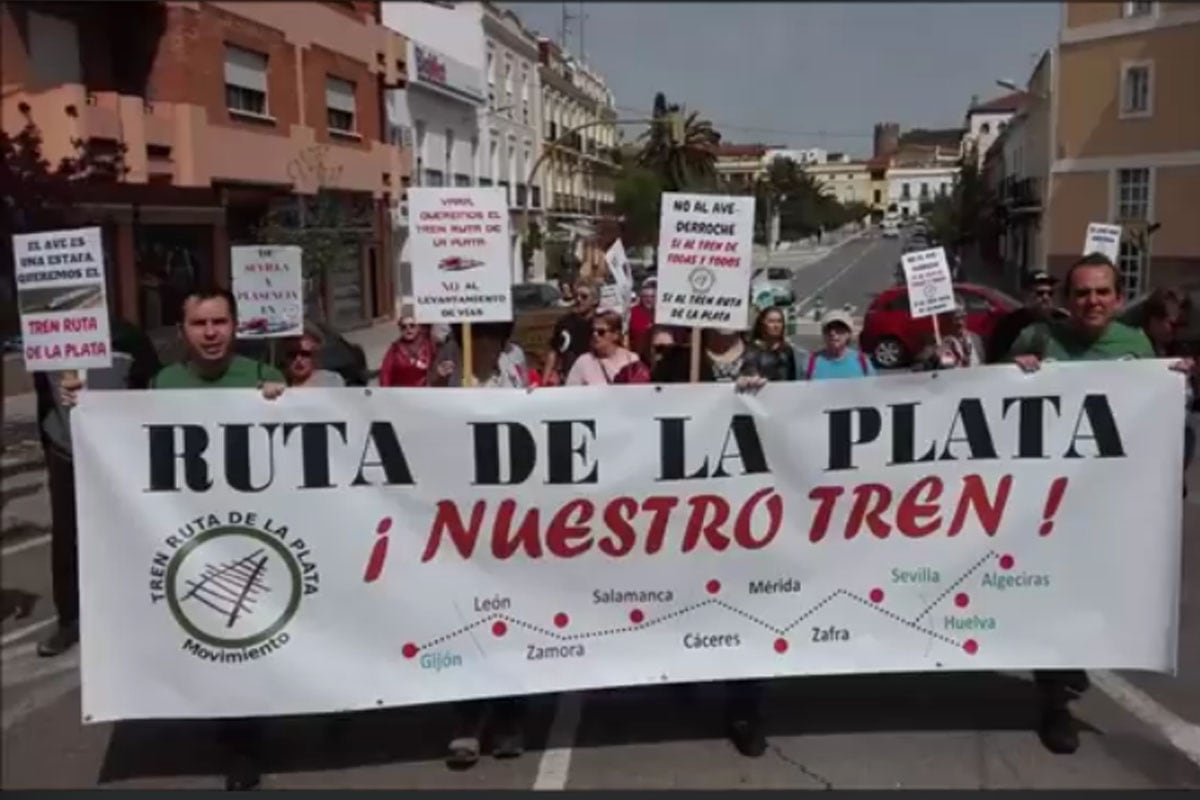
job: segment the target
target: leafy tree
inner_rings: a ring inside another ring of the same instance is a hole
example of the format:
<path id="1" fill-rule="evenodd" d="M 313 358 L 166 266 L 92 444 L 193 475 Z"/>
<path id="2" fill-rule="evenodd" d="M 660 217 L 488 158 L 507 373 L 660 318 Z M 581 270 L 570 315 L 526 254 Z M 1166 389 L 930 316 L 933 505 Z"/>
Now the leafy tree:
<path id="1" fill-rule="evenodd" d="M 653 246 L 657 245 L 661 195 L 663 189 L 662 182 L 658 174 L 648 168 L 631 165 L 624 168 L 618 177 L 615 186 L 615 204 L 618 214 L 622 219 L 622 238 L 626 247 Z"/>
<path id="2" fill-rule="evenodd" d="M 952 252 L 960 252 L 969 246 L 988 239 L 995 233 L 996 221 L 996 199 L 985 183 L 979 169 L 976 152 L 973 147 L 960 161 L 960 169 L 952 191 L 947 195 L 935 197 L 929 212 L 932 230 L 941 242 Z"/>
<path id="3" fill-rule="evenodd" d="M 655 97 L 652 123 L 649 129 L 640 136 L 641 146 L 637 163 L 657 174 L 661 182 L 663 192 L 711 190 L 716 184 L 717 147 L 720 141 L 720 136 L 709 121 L 701 119 L 696 112 L 689 113 L 684 120 L 683 141 L 679 144 L 672 143 L 670 119 L 672 115 L 681 111 L 680 105 L 669 105 L 661 91 Z"/>
<path id="4" fill-rule="evenodd" d="M 326 306 L 327 290 L 330 275 L 342 260 L 355 257 L 354 253 L 359 231 L 371 228 L 370 208 L 348 209 L 348 205 L 334 188 L 341 169 L 328 167 L 324 161 L 325 148 L 316 148 L 307 154 L 306 168 L 314 174 L 318 191 L 313 196 L 297 195 L 290 202 L 273 207 L 264 216 L 253 235 L 257 243 L 300 247 L 302 251 L 302 265 L 306 303 L 306 315 L 313 314 L 322 319 L 329 319 L 329 310 Z"/>
<path id="5" fill-rule="evenodd" d="M 0 334 L 11 335 L 19 329 L 16 298 L 15 273 L 11 243 L 12 235 L 58 229 L 80 224 L 77 214 L 73 213 L 76 189 L 82 182 L 109 183 L 122 179 L 128 171 L 123 159 L 127 148 L 121 143 L 105 147 L 90 141 L 72 139 L 74 153 L 53 164 L 44 156 L 42 131 L 32 118 L 29 104 L 22 103 L 17 107 L 26 122 L 16 134 L 0 131 L 0 242 L 0 323 Z M 0 370 L 0 398 L 4 395 L 3 370 Z"/>
<path id="6" fill-rule="evenodd" d="M 522 262 L 526 276 L 531 274 L 533 258 L 535 253 L 543 247 L 543 237 L 541 229 L 537 222 L 531 220 L 527 231 L 522 243 Z"/>

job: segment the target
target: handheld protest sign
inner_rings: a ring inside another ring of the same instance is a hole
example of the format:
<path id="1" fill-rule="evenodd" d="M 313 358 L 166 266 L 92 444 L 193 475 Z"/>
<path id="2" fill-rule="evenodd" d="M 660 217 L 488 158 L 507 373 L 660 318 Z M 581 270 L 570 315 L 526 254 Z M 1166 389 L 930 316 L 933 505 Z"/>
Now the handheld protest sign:
<path id="1" fill-rule="evenodd" d="M 948 262 L 943 247 L 903 254 L 902 259 L 912 318 L 917 319 L 933 316 L 953 310 L 957 304 Z"/>
<path id="2" fill-rule="evenodd" d="M 440 324 L 482 322 L 511 322 L 513 318 L 512 297 L 512 254 L 509 248 L 509 213 L 506 193 L 502 188 L 422 187 L 408 189 L 411 226 L 412 273 L 415 320 L 422 324 Z M 469 335 L 464 328 L 464 352 Z"/>
<path id="3" fill-rule="evenodd" d="M 658 296 L 655 318 L 657 324 L 695 328 L 716 327 L 733 330 L 747 330 L 750 325 L 748 301 L 752 271 L 752 249 L 754 197 L 745 196 L 663 193 L 661 207 L 658 274 Z"/>
<path id="4" fill-rule="evenodd" d="M 237 337 L 248 339 L 273 339 L 301 335 L 303 331 L 304 305 L 303 298 L 302 250 L 299 246 L 255 246 L 231 246 L 230 259 L 232 289 L 237 305 Z"/>
<path id="5" fill-rule="evenodd" d="M 26 371 L 73 371 L 108 367 L 112 365 L 111 340 L 101 228 L 92 227 L 13 235 L 15 277 Z"/>
<path id="6" fill-rule="evenodd" d="M 1117 263 L 1119 257 L 1122 226 L 1102 223 L 1089 223 L 1086 233 L 1083 254 L 1100 253 L 1106 256 L 1113 264 Z"/>
<path id="7" fill-rule="evenodd" d="M 902 264 L 908 291 L 911 317 L 915 319 L 931 317 L 936 345 L 940 348 L 942 343 L 938 315 L 953 310 L 957 307 L 957 300 L 954 293 L 952 277 L 944 249 L 940 247 L 902 255 Z"/>
<path id="8" fill-rule="evenodd" d="M 703 344 L 702 329 L 698 328 L 693 328 L 691 332 L 690 362 L 689 369 L 689 383 L 698 383 L 700 379 L 701 352 Z"/>

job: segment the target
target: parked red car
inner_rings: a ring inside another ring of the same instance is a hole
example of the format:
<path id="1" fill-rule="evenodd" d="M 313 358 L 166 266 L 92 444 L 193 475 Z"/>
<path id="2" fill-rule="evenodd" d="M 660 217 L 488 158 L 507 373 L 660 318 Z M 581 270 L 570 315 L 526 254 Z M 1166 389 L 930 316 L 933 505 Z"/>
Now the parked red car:
<path id="1" fill-rule="evenodd" d="M 879 294 L 871 303 L 865 315 L 860 342 L 861 350 L 870 355 L 877 366 L 886 369 L 907 365 L 933 338 L 932 318 L 913 319 L 910 315 L 907 287 L 893 287 Z M 967 328 L 987 341 L 998 320 L 1021 305 L 1019 301 L 990 287 L 960 282 L 953 287 L 967 310 Z"/>

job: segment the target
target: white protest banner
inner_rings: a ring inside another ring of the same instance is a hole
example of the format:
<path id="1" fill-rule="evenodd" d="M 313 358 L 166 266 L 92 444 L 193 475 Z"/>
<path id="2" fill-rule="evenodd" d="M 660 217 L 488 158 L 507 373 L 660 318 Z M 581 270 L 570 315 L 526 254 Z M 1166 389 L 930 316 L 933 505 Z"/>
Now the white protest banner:
<path id="1" fill-rule="evenodd" d="M 508 202 L 503 188 L 422 188 L 408 188 L 412 240 L 410 245 L 415 314 L 418 324 L 512 321 L 512 277 Z"/>
<path id="2" fill-rule="evenodd" d="M 1089 223 L 1086 232 L 1083 255 L 1088 255 L 1092 253 L 1101 253 L 1116 265 L 1119 255 L 1122 230 L 1121 226 L 1102 223 Z"/>
<path id="3" fill-rule="evenodd" d="M 1011 367 L 910 374 L 872 380 L 772 384 L 753 397 L 720 385 L 576 387 L 545 391 L 451 389 L 294 391 L 268 404 L 254 391 L 92 392 L 72 414 L 81 550 L 83 710 L 88 720 L 313 713 L 614 686 L 797 675 L 923 671 L 1111 668 L 1171 671 L 1176 663 L 1184 377 L 1153 361 L 1047 365 L 1032 377 Z"/>
<path id="4" fill-rule="evenodd" d="M 303 333 L 304 304 L 303 297 L 302 247 L 294 246 L 253 246 L 232 246 L 231 251 L 232 290 L 236 298 L 238 323 L 237 335 L 242 338 L 261 338 L 295 336 Z"/>
<path id="5" fill-rule="evenodd" d="M 658 283 L 655 323 L 694 328 L 748 329 L 749 325 L 749 296 L 752 267 L 752 249 L 754 197 L 745 196 L 663 193 L 661 201 Z"/>
<path id="6" fill-rule="evenodd" d="M 105 260 L 100 227 L 17 234 L 12 237 L 17 295 L 26 370 L 31 372 L 106 368 L 112 365 L 111 342 L 105 280 Z"/>
<path id="7" fill-rule="evenodd" d="M 954 310 L 956 303 L 951 273 L 942 247 L 902 254 L 902 265 L 907 285 L 912 318 L 917 319 L 932 316 Z"/>
<path id="8" fill-rule="evenodd" d="M 629 262 L 622 242 L 618 237 L 606 252 L 604 257 L 607 268 L 607 281 L 600 289 L 599 309 L 614 310 L 621 314 L 627 332 L 628 328 L 628 313 L 632 298 L 633 282 Z"/>

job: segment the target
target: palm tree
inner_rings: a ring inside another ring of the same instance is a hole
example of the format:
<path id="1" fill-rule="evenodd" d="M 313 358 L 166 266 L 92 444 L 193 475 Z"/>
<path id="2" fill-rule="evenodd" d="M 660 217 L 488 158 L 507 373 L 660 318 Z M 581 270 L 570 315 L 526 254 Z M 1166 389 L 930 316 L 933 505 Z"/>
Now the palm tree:
<path id="1" fill-rule="evenodd" d="M 681 112 L 679 105 L 668 105 L 664 94 L 660 92 L 655 97 L 651 127 L 639 137 L 642 143 L 638 158 L 640 165 L 654 172 L 660 177 L 665 192 L 712 188 L 715 184 L 717 148 L 721 138 L 710 122 L 699 118 L 697 112 L 690 112 L 684 121 L 683 140 L 678 145 L 671 140 L 670 119 L 673 114 Z"/>

